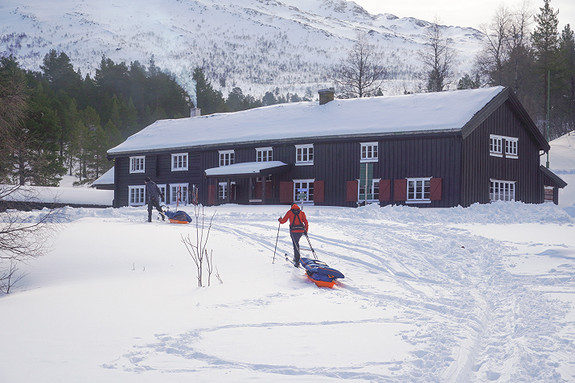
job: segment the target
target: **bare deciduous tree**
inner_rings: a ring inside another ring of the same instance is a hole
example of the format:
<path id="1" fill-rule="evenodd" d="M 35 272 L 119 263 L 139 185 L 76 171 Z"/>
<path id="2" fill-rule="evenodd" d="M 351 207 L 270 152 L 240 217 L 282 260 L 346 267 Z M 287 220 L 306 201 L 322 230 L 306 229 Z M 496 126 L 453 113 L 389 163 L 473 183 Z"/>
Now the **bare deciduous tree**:
<path id="1" fill-rule="evenodd" d="M 421 52 L 421 56 L 425 67 L 427 84 L 427 90 L 430 92 L 442 92 L 448 84 L 451 74 L 455 59 L 455 52 L 451 47 L 450 40 L 444 36 L 443 29 L 438 20 L 435 20 L 428 28 L 426 34 L 426 49 Z"/>
<path id="2" fill-rule="evenodd" d="M 345 97 L 352 98 L 357 98 L 381 95 L 383 82 L 387 75 L 387 71 L 381 63 L 382 59 L 382 54 L 378 51 L 376 47 L 368 42 L 367 36 L 360 34 L 349 53 L 347 58 L 342 65 L 334 68 L 334 76 L 335 82 L 339 85 L 341 94 Z"/>
<path id="3" fill-rule="evenodd" d="M 52 210 L 46 213 L 41 212 L 37 215 L 31 215 L 16 211 L 7 211 L 0 213 L 0 292 L 9 293 L 12 285 L 20 280 L 21 276 L 17 275 L 17 266 L 18 264 L 40 256 L 46 251 L 48 240 L 54 228 L 57 221 L 57 214 Z M 32 196 L 28 195 L 22 193 L 21 187 L 0 185 L 0 205 L 16 193 L 24 194 L 24 199 L 32 200 Z"/>

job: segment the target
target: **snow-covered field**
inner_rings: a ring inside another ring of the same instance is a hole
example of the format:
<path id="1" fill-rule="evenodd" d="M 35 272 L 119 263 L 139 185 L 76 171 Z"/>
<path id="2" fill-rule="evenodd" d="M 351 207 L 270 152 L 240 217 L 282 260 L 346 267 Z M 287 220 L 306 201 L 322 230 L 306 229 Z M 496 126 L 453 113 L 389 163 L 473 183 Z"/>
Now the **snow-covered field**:
<path id="1" fill-rule="evenodd" d="M 210 287 L 197 287 L 195 266 L 181 241 L 182 235 L 196 238 L 195 222 L 188 226 L 146 221 L 146 208 L 63 209 L 48 254 L 19 267 L 26 275 L 9 295 L 0 296 L 0 383 L 153 382 L 550 382 L 575 381 L 575 213 L 575 204 L 558 206 L 547 204 L 498 203 L 448 209 L 367 206 L 358 209 L 304 206 L 310 222 L 310 239 L 318 257 L 347 275 L 332 289 L 318 288 L 282 257 L 291 247 L 286 224 L 280 228 L 275 263 L 273 258 L 279 217 L 288 207 L 228 205 L 204 209 L 207 219 L 215 215 L 208 245 L 222 283 L 212 274 Z M 562 202 L 572 200 L 575 181 L 560 193 Z M 23 213 L 26 220 L 34 221 L 42 212 Z M 568 183 L 575 166 L 561 175 Z M 304 237 L 304 253 L 311 255 Z"/>

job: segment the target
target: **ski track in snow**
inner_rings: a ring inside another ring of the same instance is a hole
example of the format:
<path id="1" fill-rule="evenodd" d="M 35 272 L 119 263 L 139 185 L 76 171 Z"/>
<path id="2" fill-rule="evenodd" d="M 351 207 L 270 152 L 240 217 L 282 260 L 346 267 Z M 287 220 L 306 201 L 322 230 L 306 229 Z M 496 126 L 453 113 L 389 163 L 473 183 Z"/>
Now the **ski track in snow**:
<path id="1" fill-rule="evenodd" d="M 510 273 L 504 265 L 504 259 L 518 255 L 512 246 L 473 235 L 468 231 L 442 224 L 409 225 L 388 221 L 373 223 L 366 232 L 367 225 L 340 224 L 342 219 L 308 213 L 310 224 L 310 240 L 318 257 L 346 274 L 333 291 L 313 291 L 329 301 L 331 293 L 362 307 L 378 307 L 384 315 L 388 307 L 401 314 L 390 318 L 385 316 L 361 319 L 290 322 L 241 323 L 241 307 L 257 305 L 264 307 L 279 301 L 308 299 L 310 285 L 294 286 L 293 292 L 254 297 L 221 307 L 236 321 L 225 325 L 201 328 L 182 334 L 158 334 L 156 343 L 141 346 L 104 367 L 136 371 L 161 370 L 165 372 L 188 372 L 215 369 L 236 370 L 256 370 L 269 374 L 324 379 L 383 382 L 405 382 L 469 381 L 473 382 L 516 381 L 560 382 L 559 365 L 572 375 L 575 367 L 569 356 L 575 355 L 572 327 L 570 340 L 561 337 L 559 326 L 569 309 L 566 305 L 548 298 L 545 292 L 536 289 L 542 284 L 538 276 L 523 276 Z M 201 340 L 211 334 L 238 329 L 262 329 L 273 330 L 289 328 L 296 332 L 303 328 L 323 329 L 358 322 L 380 324 L 387 322 L 406 323 L 405 330 L 400 335 L 402 340 L 413 347 L 409 363 L 389 361 L 333 366 L 299 367 L 291 364 L 257 363 L 222 357 L 201 348 Z M 242 242 L 249 242 L 255 253 L 263 255 L 261 262 L 271 262 L 277 229 L 270 221 L 268 211 L 241 216 L 224 209 L 217 213 L 213 232 L 238 238 Z M 282 225 L 274 267 L 289 271 L 292 267 L 283 261 L 283 253 L 292 254 L 287 225 Z M 560 277 L 549 280 L 547 284 L 561 290 L 575 291 L 575 271 L 572 266 Z M 191 361 L 189 367 L 172 369 L 163 366 L 165 356 Z M 312 256 L 306 240 L 301 237 L 302 253 Z M 373 281 L 383 281 L 384 288 L 375 291 Z M 563 360 L 551 360 L 549 354 L 563 355 Z"/>

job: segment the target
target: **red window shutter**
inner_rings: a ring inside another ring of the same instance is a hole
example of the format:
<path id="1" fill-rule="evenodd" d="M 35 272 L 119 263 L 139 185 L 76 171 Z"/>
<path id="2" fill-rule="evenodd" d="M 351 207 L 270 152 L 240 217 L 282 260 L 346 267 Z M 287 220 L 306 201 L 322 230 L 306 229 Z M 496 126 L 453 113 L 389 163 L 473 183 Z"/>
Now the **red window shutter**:
<path id="1" fill-rule="evenodd" d="M 358 183 L 357 179 L 352 181 L 347 181 L 346 184 L 346 201 L 349 202 L 357 202 L 358 200 Z"/>
<path id="2" fill-rule="evenodd" d="M 391 200 L 391 181 L 389 180 L 380 180 L 379 183 L 379 198 L 380 202 L 392 201 Z"/>
<path id="3" fill-rule="evenodd" d="M 394 180 L 394 201 L 403 201 L 407 200 L 407 179 L 398 179 Z"/>
<path id="4" fill-rule="evenodd" d="M 314 202 L 317 203 L 323 203 L 324 201 L 324 196 L 325 182 L 323 181 L 316 181 L 318 180 L 314 181 Z"/>
<path id="5" fill-rule="evenodd" d="M 430 200 L 441 200 L 442 198 L 442 178 L 431 178 L 430 183 Z"/>
<path id="6" fill-rule="evenodd" d="M 216 185 L 208 185 L 208 205 L 215 205 L 216 203 Z"/>
<path id="7" fill-rule="evenodd" d="M 280 203 L 292 203 L 293 201 L 293 182 L 289 181 L 284 181 L 286 182 L 280 182 Z"/>

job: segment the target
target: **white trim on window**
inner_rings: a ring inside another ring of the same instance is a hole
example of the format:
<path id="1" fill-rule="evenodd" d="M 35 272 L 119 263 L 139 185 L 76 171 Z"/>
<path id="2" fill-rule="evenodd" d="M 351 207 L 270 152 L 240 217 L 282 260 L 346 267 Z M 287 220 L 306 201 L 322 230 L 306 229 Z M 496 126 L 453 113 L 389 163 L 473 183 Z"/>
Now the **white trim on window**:
<path id="1" fill-rule="evenodd" d="M 171 171 L 187 171 L 188 169 L 188 153 L 175 153 L 171 155 Z"/>
<path id="2" fill-rule="evenodd" d="M 506 158 L 517 159 L 518 157 L 518 138 L 509 137 L 505 137 L 505 154 Z"/>
<path id="3" fill-rule="evenodd" d="M 503 157 L 503 137 L 501 136 L 494 135 L 490 135 L 490 155 L 493 156 L 499 157 Z"/>
<path id="4" fill-rule="evenodd" d="M 431 203 L 430 196 L 430 183 L 431 177 L 426 177 L 422 178 L 407 178 L 407 198 L 406 203 Z"/>
<path id="5" fill-rule="evenodd" d="M 377 162 L 378 160 L 378 142 L 368 142 L 366 143 L 361 143 L 361 150 L 360 161 L 361 163 L 370 162 Z"/>
<path id="6" fill-rule="evenodd" d="M 145 185 L 134 185 L 132 186 L 128 186 L 128 205 L 131 206 L 141 206 L 145 204 L 146 202 L 145 189 Z"/>
<path id="7" fill-rule="evenodd" d="M 221 150 L 223 151 L 219 151 L 219 166 L 227 166 L 235 163 L 235 154 L 234 150 Z"/>
<path id="8" fill-rule="evenodd" d="M 502 180 L 490 179 L 490 201 L 515 201 L 516 181 L 510 181 Z"/>
<path id="9" fill-rule="evenodd" d="M 133 156 L 135 157 L 130 157 L 130 173 L 145 173 L 145 156 Z"/>
<path id="10" fill-rule="evenodd" d="M 295 165 L 314 165 L 314 149 L 313 144 L 306 144 L 304 145 L 295 145 L 296 153 L 296 158 Z"/>
<path id="11" fill-rule="evenodd" d="M 519 139 L 515 137 L 510 137 L 490 134 L 490 155 L 497 157 L 503 157 L 504 153 L 506 158 L 514 159 L 518 159 L 518 143 Z"/>
<path id="12" fill-rule="evenodd" d="M 167 191 L 167 187 L 166 184 L 157 184 L 158 188 L 159 188 L 161 193 L 160 198 L 160 203 L 166 203 L 165 197 L 167 196 L 166 189 Z M 164 197 L 161 196 L 163 195 Z"/>
<path id="13" fill-rule="evenodd" d="M 367 199 L 367 202 L 379 202 L 379 185 L 380 179 L 372 179 L 369 188 L 368 193 L 368 197 L 370 196 L 372 197 Z M 365 202 L 365 188 L 361 181 L 357 179 L 358 187 L 358 202 Z"/>
<path id="14" fill-rule="evenodd" d="M 228 183 L 226 182 L 219 182 L 218 185 L 218 199 L 221 200 L 226 200 L 228 195 Z"/>
<path id="15" fill-rule="evenodd" d="M 184 204 L 184 205 L 188 203 L 188 191 L 189 183 L 177 183 L 175 184 L 170 184 L 170 204 Z"/>
<path id="16" fill-rule="evenodd" d="M 298 202 L 302 203 L 309 202 L 313 203 L 314 199 L 314 185 L 315 179 L 300 179 L 298 180 L 293 180 L 293 201 L 297 203 Z"/>
<path id="17" fill-rule="evenodd" d="M 260 148 L 256 148 L 256 162 L 266 162 L 273 161 L 273 148 L 271 147 L 262 147 Z"/>

